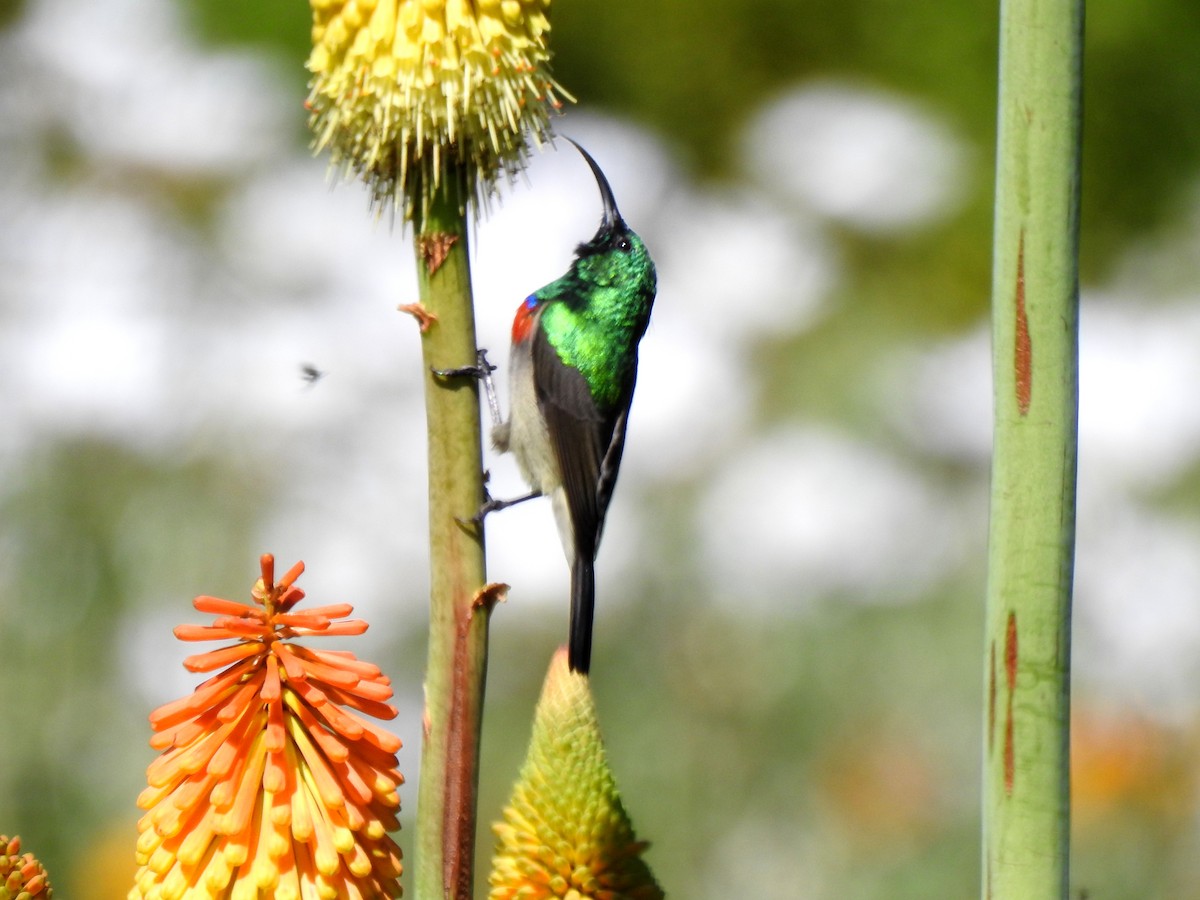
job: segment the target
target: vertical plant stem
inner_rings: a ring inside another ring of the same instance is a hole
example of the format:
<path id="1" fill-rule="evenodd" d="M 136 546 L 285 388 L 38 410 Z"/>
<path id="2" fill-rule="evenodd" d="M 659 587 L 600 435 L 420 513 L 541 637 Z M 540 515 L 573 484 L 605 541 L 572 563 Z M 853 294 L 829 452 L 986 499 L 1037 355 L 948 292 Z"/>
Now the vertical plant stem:
<path id="1" fill-rule="evenodd" d="M 990 900 L 1037 900 L 1066 897 L 1068 885 L 1069 799 L 1070 621 L 1074 547 L 1077 417 L 1078 230 L 1083 0 L 1001 0 L 999 123 L 992 306 L 995 407 L 985 651 L 985 731 L 983 818 L 983 895 Z"/>
<path id="2" fill-rule="evenodd" d="M 472 897 L 479 744 L 487 655 L 488 606 L 475 601 L 485 581 L 484 550 L 481 529 L 457 521 L 471 519 L 483 499 L 479 389 L 475 378 L 439 378 L 429 371 L 472 364 L 475 360 L 476 340 L 461 182 L 448 167 L 442 182 L 444 187 L 415 231 L 421 305 L 434 319 L 423 330 L 429 462 L 429 523 L 431 582 L 429 655 L 425 687 L 426 720 L 418 796 L 415 892 L 418 900 Z"/>

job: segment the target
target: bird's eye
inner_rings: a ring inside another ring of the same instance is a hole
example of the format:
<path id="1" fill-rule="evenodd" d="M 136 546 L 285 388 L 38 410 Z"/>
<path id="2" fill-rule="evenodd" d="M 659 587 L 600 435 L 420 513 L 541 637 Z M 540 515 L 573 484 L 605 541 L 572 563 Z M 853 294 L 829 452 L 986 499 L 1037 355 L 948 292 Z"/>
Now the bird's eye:
<path id="1" fill-rule="evenodd" d="M 632 246 L 631 241 L 627 238 L 623 237 L 618 241 L 617 245 L 618 249 L 624 252 L 628 252 Z"/>

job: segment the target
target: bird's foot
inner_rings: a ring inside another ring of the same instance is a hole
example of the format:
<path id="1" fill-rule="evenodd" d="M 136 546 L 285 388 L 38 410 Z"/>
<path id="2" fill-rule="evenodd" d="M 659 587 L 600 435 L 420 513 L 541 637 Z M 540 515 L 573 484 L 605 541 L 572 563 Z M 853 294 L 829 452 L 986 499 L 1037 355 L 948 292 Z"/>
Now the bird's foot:
<path id="1" fill-rule="evenodd" d="M 478 348 L 476 355 L 476 364 L 448 369 L 431 369 L 434 375 L 442 378 L 463 377 L 471 377 L 482 381 L 485 391 L 491 419 L 494 427 L 501 425 L 501 419 L 498 400 L 492 374 L 497 368 L 488 361 L 486 348 Z"/>
<path id="2" fill-rule="evenodd" d="M 484 519 L 489 513 L 499 511 L 532 499 L 542 496 L 541 491 L 533 490 L 526 494 L 511 499 L 499 499 L 493 498 L 485 487 L 485 500 L 475 515 L 468 519 L 457 518 L 458 523 L 465 527 L 472 525 L 477 526 L 481 525 Z"/>
<path id="3" fill-rule="evenodd" d="M 479 348 L 476 355 L 476 364 L 446 369 L 432 369 L 433 374 L 441 378 L 460 377 L 471 377 L 483 380 L 489 380 L 492 372 L 496 371 L 497 367 L 488 361 L 486 348 Z"/>

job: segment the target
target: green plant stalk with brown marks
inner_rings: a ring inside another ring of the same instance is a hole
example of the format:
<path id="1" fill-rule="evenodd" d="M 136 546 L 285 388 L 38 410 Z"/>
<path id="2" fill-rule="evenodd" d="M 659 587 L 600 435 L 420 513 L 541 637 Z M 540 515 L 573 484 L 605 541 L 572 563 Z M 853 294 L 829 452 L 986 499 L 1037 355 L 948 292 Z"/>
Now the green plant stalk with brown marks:
<path id="1" fill-rule="evenodd" d="M 471 378 L 442 378 L 431 371 L 468 365 L 475 361 L 476 339 L 467 245 L 467 226 L 459 180 L 451 171 L 443 173 L 442 185 L 423 220 L 414 229 L 419 275 L 420 304 L 428 318 L 421 320 L 428 435 L 429 521 L 431 580 L 429 649 L 425 687 L 426 717 L 418 795 L 416 894 L 418 898 L 470 897 L 472 893 L 479 747 L 487 657 L 487 631 L 490 603 L 486 601 L 483 527 L 469 523 L 483 501 L 482 450 L 478 380 Z"/>
<path id="2" fill-rule="evenodd" d="M 1068 888 L 1069 804 L 1070 621 L 1074 553 L 1077 428 L 1079 166 L 1083 0 L 1004 0 L 1001 7 L 1000 79 L 992 318 L 995 414 L 986 620 L 982 895 L 990 900 L 1039 900 L 1065 897 Z"/>

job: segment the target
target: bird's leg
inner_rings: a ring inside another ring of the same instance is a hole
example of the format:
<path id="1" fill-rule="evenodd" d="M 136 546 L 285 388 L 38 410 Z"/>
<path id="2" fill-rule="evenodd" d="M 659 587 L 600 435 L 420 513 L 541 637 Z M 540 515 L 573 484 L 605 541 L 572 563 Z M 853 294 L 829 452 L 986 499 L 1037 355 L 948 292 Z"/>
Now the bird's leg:
<path id="1" fill-rule="evenodd" d="M 483 381 L 494 430 L 494 434 L 502 429 L 507 430 L 500 416 L 499 405 L 492 374 L 498 368 L 489 362 L 486 349 L 480 348 L 477 352 L 477 363 L 473 365 L 449 369 L 432 369 L 433 374 L 441 378 L 458 377 L 472 377 Z M 469 524 L 480 525 L 488 513 L 501 510 L 543 495 L 539 490 L 533 490 L 526 494 L 507 500 L 496 499 L 491 496 L 486 487 L 489 473 L 485 473 L 485 500 L 475 515 L 469 519 L 457 519 L 464 526 Z"/>
<path id="2" fill-rule="evenodd" d="M 485 488 L 485 501 L 477 512 L 472 518 L 467 520 L 459 519 L 460 524 L 465 525 L 472 524 L 477 526 L 481 524 L 488 513 L 502 510 L 529 500 L 542 496 L 541 491 L 533 490 L 526 494 L 507 500 L 492 498 Z"/>
<path id="3" fill-rule="evenodd" d="M 492 374 L 497 368 L 488 361 L 486 348 L 477 349 L 476 364 L 450 369 L 432 369 L 433 374 L 443 378 L 456 377 L 473 377 L 483 382 L 493 426 L 497 427 L 502 423 L 497 395 Z"/>

